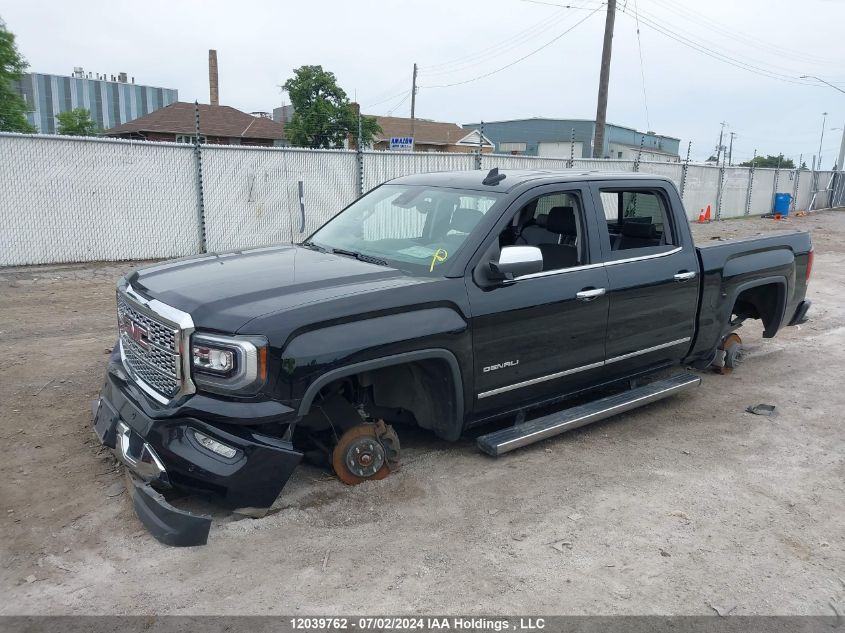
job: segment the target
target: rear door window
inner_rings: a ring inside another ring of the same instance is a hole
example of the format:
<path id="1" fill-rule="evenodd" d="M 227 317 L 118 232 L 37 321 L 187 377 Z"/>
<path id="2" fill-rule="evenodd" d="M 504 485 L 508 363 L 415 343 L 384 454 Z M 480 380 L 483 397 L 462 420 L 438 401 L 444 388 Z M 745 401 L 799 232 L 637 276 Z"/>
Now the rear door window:
<path id="1" fill-rule="evenodd" d="M 607 228 L 607 235 L 612 259 L 653 254 L 671 250 L 677 246 L 676 233 L 673 229 L 672 220 L 665 194 L 659 190 L 612 188 L 600 188 L 600 199 Z"/>

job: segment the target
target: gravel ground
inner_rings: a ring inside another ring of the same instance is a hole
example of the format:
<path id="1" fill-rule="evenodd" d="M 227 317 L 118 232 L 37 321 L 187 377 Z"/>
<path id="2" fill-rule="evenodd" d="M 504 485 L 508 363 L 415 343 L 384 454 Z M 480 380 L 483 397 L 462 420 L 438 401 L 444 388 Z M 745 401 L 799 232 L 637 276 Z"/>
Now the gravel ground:
<path id="1" fill-rule="evenodd" d="M 115 335 L 114 282 L 132 263 L 0 269 L 0 435 L 4 454 L 1 463 L 0 614 L 146 614 L 468 613 L 631 614 L 832 614 L 845 612 L 843 426 L 845 362 L 845 246 L 845 213 L 832 211 L 778 223 L 758 218 L 693 227 L 698 242 L 788 228 L 811 229 L 818 254 L 808 297 L 814 301 L 810 322 L 763 341 L 759 326 L 742 328 L 750 359 L 730 377 L 703 373 L 703 388 L 493 460 L 478 453 L 469 439 L 450 445 L 420 433 L 403 433 L 403 469 L 384 480 L 349 489 L 315 467 L 301 467 L 280 498 L 278 512 L 261 519 L 241 519 L 216 511 L 208 546 L 186 549 L 165 548 L 148 535 L 134 516 L 120 469 L 92 436 L 90 412 Z M 743 413 L 747 404 L 776 403 L 780 414 L 772 419 Z"/>

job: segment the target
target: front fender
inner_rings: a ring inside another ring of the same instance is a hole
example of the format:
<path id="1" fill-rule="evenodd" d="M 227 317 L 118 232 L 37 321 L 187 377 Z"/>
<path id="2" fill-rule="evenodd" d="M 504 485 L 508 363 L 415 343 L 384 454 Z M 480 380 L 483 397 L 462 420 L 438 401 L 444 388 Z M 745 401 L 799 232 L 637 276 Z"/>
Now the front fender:
<path id="1" fill-rule="evenodd" d="M 303 414 L 303 404 L 310 408 L 310 401 L 328 381 L 325 377 L 331 375 L 331 380 L 368 370 L 429 358 L 446 361 L 449 365 L 453 386 L 457 394 L 455 402 L 461 404 L 455 420 L 462 421 L 464 412 L 464 390 L 473 387 L 462 380 L 462 368 L 471 368 L 471 342 L 467 321 L 456 311 L 448 307 L 433 307 L 354 320 L 324 326 L 294 334 L 283 349 L 276 391 L 279 399 L 288 402 Z"/>
<path id="2" fill-rule="evenodd" d="M 439 420 L 435 432 L 448 441 L 456 441 L 463 431 L 464 405 L 462 374 L 456 358 L 450 351 L 443 349 L 423 349 L 369 360 L 340 367 L 322 374 L 310 384 L 300 403 L 298 414 L 303 417 L 308 414 L 315 399 L 323 387 L 339 379 L 365 372 L 393 367 L 426 360 L 436 360 L 444 362 L 449 367 L 448 380 L 450 392 L 443 395 L 451 401 L 451 419 Z"/>

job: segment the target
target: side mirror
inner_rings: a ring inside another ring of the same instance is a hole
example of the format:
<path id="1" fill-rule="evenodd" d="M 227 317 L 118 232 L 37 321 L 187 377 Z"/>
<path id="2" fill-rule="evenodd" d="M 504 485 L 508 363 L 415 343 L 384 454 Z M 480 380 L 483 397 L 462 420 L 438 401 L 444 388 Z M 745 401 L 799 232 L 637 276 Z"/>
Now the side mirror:
<path id="1" fill-rule="evenodd" d="M 541 272 L 543 268 L 543 258 L 542 253 L 539 248 L 532 246 L 507 246 L 502 248 L 498 262 L 490 262 L 490 267 L 493 272 L 503 277 L 516 277 Z"/>

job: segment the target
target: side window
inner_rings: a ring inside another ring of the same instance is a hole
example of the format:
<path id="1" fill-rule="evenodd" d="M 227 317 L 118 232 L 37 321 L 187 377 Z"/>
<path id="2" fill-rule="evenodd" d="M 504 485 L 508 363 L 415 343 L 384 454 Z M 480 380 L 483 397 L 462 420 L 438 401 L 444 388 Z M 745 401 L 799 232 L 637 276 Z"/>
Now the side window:
<path id="1" fill-rule="evenodd" d="M 600 195 L 612 251 L 627 251 L 646 248 L 670 247 L 676 245 L 665 199 L 658 191 L 613 189 L 601 189 Z"/>
<path id="2" fill-rule="evenodd" d="M 515 214 L 507 229 L 500 236 L 500 246 L 533 246 L 539 248 L 543 256 L 543 271 L 559 270 L 587 263 L 586 240 L 584 236 L 583 206 L 578 192 L 560 192 L 537 197 L 523 205 Z"/>

